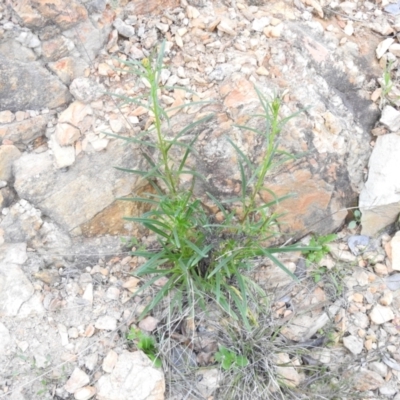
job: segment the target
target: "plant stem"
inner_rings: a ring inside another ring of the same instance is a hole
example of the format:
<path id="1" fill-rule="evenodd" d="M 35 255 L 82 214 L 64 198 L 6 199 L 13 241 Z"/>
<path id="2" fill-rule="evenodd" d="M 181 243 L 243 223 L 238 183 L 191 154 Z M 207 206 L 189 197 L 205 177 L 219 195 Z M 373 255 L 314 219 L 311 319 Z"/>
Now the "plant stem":
<path id="1" fill-rule="evenodd" d="M 151 86 L 150 95 L 152 105 L 151 110 L 154 115 L 154 122 L 157 136 L 158 146 L 161 153 L 163 165 L 164 165 L 166 182 L 169 192 L 173 195 L 177 195 L 177 189 L 175 180 L 171 170 L 169 166 L 168 157 L 168 149 L 166 145 L 165 140 L 162 133 L 162 128 L 161 126 L 162 122 L 159 102 L 157 90 L 158 90 L 158 82 L 156 81 L 158 78 L 156 72 L 149 63 L 149 64 L 145 66 L 147 73 L 147 78 Z"/>
<path id="2" fill-rule="evenodd" d="M 279 98 L 275 98 L 271 104 L 266 104 L 269 115 L 266 115 L 267 125 L 265 135 L 267 146 L 265 157 L 262 163 L 260 172 L 258 174 L 257 181 L 251 193 L 248 205 L 245 208 L 245 212 L 242 221 L 244 224 L 248 217 L 255 209 L 255 201 L 257 194 L 259 194 L 263 187 L 266 175 L 271 166 L 272 159 L 275 154 L 275 140 L 280 131 L 279 122 L 279 118 L 280 102 Z"/>

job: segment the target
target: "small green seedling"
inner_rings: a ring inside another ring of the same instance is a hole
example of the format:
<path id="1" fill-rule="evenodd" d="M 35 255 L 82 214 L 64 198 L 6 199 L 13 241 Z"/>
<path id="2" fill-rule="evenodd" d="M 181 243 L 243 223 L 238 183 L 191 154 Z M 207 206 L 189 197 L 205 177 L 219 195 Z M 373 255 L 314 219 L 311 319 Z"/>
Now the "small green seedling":
<path id="1" fill-rule="evenodd" d="M 360 224 L 361 220 L 361 213 L 359 210 L 355 210 L 353 213 L 353 220 L 349 222 L 348 227 L 350 229 L 354 229 Z"/>
<path id="2" fill-rule="evenodd" d="M 155 367 L 161 367 L 162 363 L 161 359 L 157 355 L 157 351 L 155 337 L 144 334 L 140 329 L 132 327 L 129 331 L 127 335 L 127 339 L 135 342 L 137 348 L 142 351 L 152 360 Z"/>
<path id="3" fill-rule="evenodd" d="M 316 283 L 320 282 L 322 278 L 325 274 L 327 272 L 327 268 L 323 266 L 321 266 L 316 269 L 316 270 L 312 272 L 312 276 L 314 280 L 315 284 Z"/>
<path id="4" fill-rule="evenodd" d="M 222 368 L 225 370 L 229 370 L 230 368 L 234 366 L 239 367 L 243 367 L 247 366 L 249 362 L 247 358 L 244 356 L 237 355 L 236 353 L 223 346 L 219 346 L 219 350 L 215 355 L 215 359 L 216 361 L 221 363 Z"/>
<path id="5" fill-rule="evenodd" d="M 329 234 L 324 236 L 313 236 L 309 243 L 310 247 L 319 247 L 319 250 L 307 250 L 303 252 L 306 256 L 306 262 L 307 266 L 314 264 L 318 264 L 326 254 L 328 254 L 330 250 L 327 244 L 337 239 L 337 234 Z"/>
<path id="6" fill-rule="evenodd" d="M 42 389 L 41 389 L 35 393 L 39 396 L 43 395 L 48 392 L 49 390 L 48 386 L 49 382 L 45 379 L 41 380 L 40 382 L 42 386 Z"/>
<path id="7" fill-rule="evenodd" d="M 381 93 L 381 99 L 380 106 L 382 109 L 388 100 L 387 98 L 391 91 L 393 87 L 393 82 L 391 78 L 391 73 L 393 62 L 394 61 L 388 61 L 383 74 L 381 85 L 382 92 Z"/>

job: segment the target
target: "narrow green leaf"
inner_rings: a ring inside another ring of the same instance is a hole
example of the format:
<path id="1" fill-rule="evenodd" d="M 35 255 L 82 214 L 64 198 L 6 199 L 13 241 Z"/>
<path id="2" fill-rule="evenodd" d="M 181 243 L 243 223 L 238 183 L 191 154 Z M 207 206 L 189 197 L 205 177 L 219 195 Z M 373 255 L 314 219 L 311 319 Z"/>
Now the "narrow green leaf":
<path id="1" fill-rule="evenodd" d="M 242 202 L 244 204 L 245 204 L 247 196 L 247 182 L 246 175 L 244 170 L 243 165 L 240 161 L 239 163 L 240 171 L 242 184 L 241 184 Z"/>
<path id="2" fill-rule="evenodd" d="M 147 223 L 143 223 L 144 226 L 157 234 L 167 239 L 169 239 L 169 234 L 166 233 L 158 228 L 153 224 Z"/>
<path id="3" fill-rule="evenodd" d="M 251 126 L 241 125 L 236 125 L 235 123 L 235 127 L 245 130 L 247 130 L 251 131 L 260 135 L 262 135 L 262 132 L 259 130 L 255 128 L 249 127 Z M 253 115 L 256 116 L 265 116 L 263 115 Z"/>
<path id="4" fill-rule="evenodd" d="M 149 269 L 153 269 L 166 263 L 168 260 L 163 253 L 164 252 L 160 252 L 155 254 L 147 261 L 135 271 L 135 275 L 138 276 L 146 275 L 147 274 Z M 167 273 L 167 271 L 164 272 Z"/>
<path id="5" fill-rule="evenodd" d="M 216 274 L 226 265 L 235 258 L 237 251 L 233 251 L 230 255 L 219 260 L 218 260 L 216 265 L 214 269 L 208 274 L 207 279 L 209 279 Z"/>
<path id="6" fill-rule="evenodd" d="M 216 274 L 215 281 L 215 286 L 214 290 L 215 298 L 217 303 L 220 303 L 221 295 L 221 274 Z"/>
<path id="7" fill-rule="evenodd" d="M 143 292 L 145 290 L 152 285 L 156 281 L 160 278 L 159 276 L 155 276 L 150 279 L 151 280 L 146 281 L 146 283 L 139 288 L 138 289 L 134 294 L 136 296 Z"/>
<path id="8" fill-rule="evenodd" d="M 165 297 L 172 288 L 174 284 L 175 280 L 173 275 L 167 282 L 159 291 L 149 304 L 145 307 L 140 316 L 139 319 L 143 319 L 147 314 L 150 311 L 156 306 L 158 305 L 161 300 Z"/>
<path id="9" fill-rule="evenodd" d="M 165 223 L 155 219 L 152 219 L 140 217 L 124 217 L 124 219 L 140 223 L 144 223 L 148 224 L 157 225 L 163 228 L 168 231 L 172 228 Z M 153 214 L 157 213 L 156 212 L 155 210 L 154 212 L 150 212 Z"/>
<path id="10" fill-rule="evenodd" d="M 174 244 L 179 250 L 181 247 L 181 245 L 178 233 L 175 227 L 174 227 L 172 231 L 173 235 L 175 242 L 174 240 Z"/>
<path id="11" fill-rule="evenodd" d="M 140 170 L 135 170 L 124 168 L 119 167 L 115 167 L 113 168 L 124 172 L 131 173 L 142 176 L 142 177 L 146 175 L 149 172 Z"/>
<path id="12" fill-rule="evenodd" d="M 248 312 L 246 303 L 241 299 L 240 299 L 235 290 L 232 286 L 228 285 L 225 285 L 226 290 L 228 291 L 234 302 L 241 315 L 242 319 L 243 322 L 247 329 L 251 329 L 251 327 L 247 317 L 247 312 Z"/>
<path id="13" fill-rule="evenodd" d="M 206 246 L 203 250 L 200 250 L 195 244 L 188 240 L 184 238 L 182 238 L 182 241 L 194 251 L 202 258 L 206 258 L 208 257 L 208 253 L 212 248 L 214 246 L 210 245 Z"/>
<path id="14" fill-rule="evenodd" d="M 184 167 L 186 163 L 186 161 L 189 155 L 192 151 L 192 147 L 196 140 L 197 140 L 197 136 L 195 136 L 195 137 L 190 143 L 183 156 L 178 168 L 178 174 L 180 174 Z"/>
<path id="15" fill-rule="evenodd" d="M 270 253 L 267 250 L 264 254 L 275 264 L 291 277 L 293 280 L 298 281 L 300 280 L 285 266 L 285 265 L 274 256 Z"/>
<path id="16" fill-rule="evenodd" d="M 322 249 L 322 247 L 320 246 L 305 246 L 291 245 L 287 245 L 289 246 L 279 247 L 271 247 L 266 250 L 271 254 L 277 253 L 294 252 L 298 251 L 302 252 L 307 251 L 317 251 Z M 262 250 L 265 251 L 265 249 Z"/>
<path id="17" fill-rule="evenodd" d="M 155 205 L 158 205 L 159 203 L 158 201 L 149 199 L 148 198 L 130 197 L 124 197 L 122 198 L 118 198 L 115 200 L 123 201 L 138 202 L 147 203 Z"/>
<path id="18" fill-rule="evenodd" d="M 187 107 L 189 107 L 197 105 L 204 105 L 212 103 L 209 101 L 194 101 L 196 102 L 191 102 L 185 103 L 181 105 L 170 108 L 169 107 L 167 111 L 173 111 L 171 110 L 181 109 Z"/>
<path id="19" fill-rule="evenodd" d="M 233 146 L 235 150 L 246 163 L 248 167 L 252 172 L 254 169 L 253 165 L 249 159 L 235 143 L 228 137 L 227 138 L 227 139 L 232 146 Z"/>
<path id="20" fill-rule="evenodd" d="M 236 356 L 236 357 L 235 361 L 237 366 L 241 367 L 245 367 L 249 364 L 249 360 L 244 356 Z"/>
<path id="21" fill-rule="evenodd" d="M 139 250 L 135 251 L 132 251 L 131 254 L 132 255 L 139 257 L 149 258 L 153 257 L 156 253 L 154 251 L 150 251 Z"/>
<path id="22" fill-rule="evenodd" d="M 207 122 L 213 118 L 214 118 L 215 115 L 213 114 L 209 114 L 205 116 L 196 121 L 195 121 L 190 124 L 186 126 L 180 131 L 172 142 L 177 141 L 180 137 L 184 135 L 188 132 L 192 131 L 195 127 L 203 123 Z"/>
<path id="23" fill-rule="evenodd" d="M 210 197 L 217 206 L 222 213 L 223 213 L 225 218 L 229 217 L 227 212 L 220 201 L 211 194 L 212 193 L 206 192 L 207 196 Z M 213 226 L 214 225 L 210 224 L 209 227 Z"/>
<path id="24" fill-rule="evenodd" d="M 242 277 L 242 276 L 238 270 L 235 270 L 234 274 L 238 283 L 242 299 L 243 307 L 246 311 L 246 316 L 247 314 L 247 294 L 248 290 L 246 285 Z"/>

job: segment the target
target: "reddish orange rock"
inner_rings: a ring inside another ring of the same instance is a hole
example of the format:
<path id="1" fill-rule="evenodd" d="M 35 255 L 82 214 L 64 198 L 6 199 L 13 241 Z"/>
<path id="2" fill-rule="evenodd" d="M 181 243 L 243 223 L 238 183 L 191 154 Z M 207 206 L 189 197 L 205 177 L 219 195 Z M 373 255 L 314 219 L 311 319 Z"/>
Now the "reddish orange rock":
<path id="1" fill-rule="evenodd" d="M 322 213 L 327 209 L 331 200 L 332 192 L 332 188 L 324 180 L 313 177 L 310 171 L 306 170 L 298 170 L 291 173 L 285 173 L 278 176 L 273 183 L 266 185 L 278 198 L 293 192 L 294 196 L 283 201 L 277 206 L 277 212 L 282 215 L 279 220 L 282 224 L 283 231 L 297 232 L 307 228 L 312 229 L 307 222 L 311 215 L 321 212 Z M 270 202 L 272 199 L 271 193 L 265 192 L 261 194 L 263 201 Z"/>

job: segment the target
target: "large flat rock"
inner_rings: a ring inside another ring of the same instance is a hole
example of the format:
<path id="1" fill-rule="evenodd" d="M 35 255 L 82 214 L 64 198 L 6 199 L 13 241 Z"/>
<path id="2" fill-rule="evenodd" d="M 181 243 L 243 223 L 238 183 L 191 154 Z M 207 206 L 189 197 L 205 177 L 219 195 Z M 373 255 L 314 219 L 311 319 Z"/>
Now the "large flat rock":
<path id="1" fill-rule="evenodd" d="M 399 178 L 400 164 L 400 135 L 394 134 L 388 134 L 378 137 L 369 162 L 369 167 L 368 178 L 363 189 L 360 194 L 359 205 L 362 216 L 361 222 L 362 226 L 362 234 L 371 236 L 376 234 L 380 230 L 396 221 L 400 212 L 400 182 Z"/>
<path id="2" fill-rule="evenodd" d="M 35 110 L 39 110 L 45 108 L 54 108 L 65 105 L 72 99 L 67 87 L 58 79 L 37 62 L 31 62 L 27 63 L 15 60 L 8 59 L 0 55 L 0 110 L 9 110 L 13 112 L 26 109 Z"/>
<path id="3" fill-rule="evenodd" d="M 80 234 L 80 226 L 88 222 L 107 207 L 114 203 L 117 197 L 124 196 L 130 194 L 137 179 L 135 175 L 116 170 L 114 166 L 129 168 L 135 168 L 139 162 L 132 155 L 132 148 L 122 141 L 118 140 L 110 142 L 106 152 L 90 154 L 78 158 L 75 164 L 66 171 L 57 169 L 53 164 L 53 158 L 49 152 L 38 154 L 25 154 L 18 160 L 14 164 L 15 188 L 20 198 L 26 199 L 45 214 L 49 216 L 66 230 L 70 232 L 77 228 Z M 119 215 L 120 219 L 125 215 Z M 114 211 L 113 216 L 117 218 Z"/>

